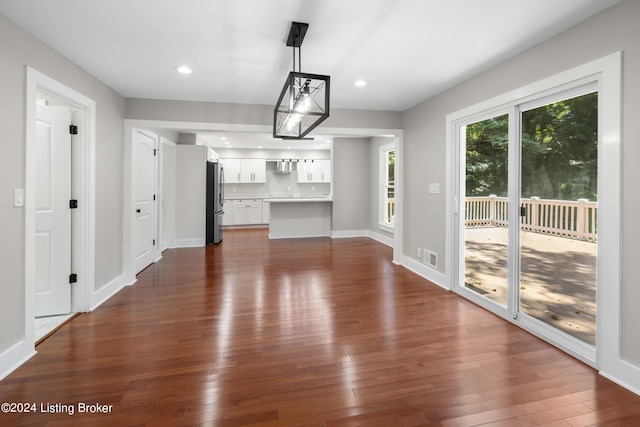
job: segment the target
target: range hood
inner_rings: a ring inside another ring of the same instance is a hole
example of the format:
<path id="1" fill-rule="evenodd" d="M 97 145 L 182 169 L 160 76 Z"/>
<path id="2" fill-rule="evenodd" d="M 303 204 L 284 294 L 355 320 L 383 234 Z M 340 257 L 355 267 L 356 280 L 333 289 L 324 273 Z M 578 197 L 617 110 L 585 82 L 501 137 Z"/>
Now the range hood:
<path id="1" fill-rule="evenodd" d="M 277 161 L 276 169 L 276 173 L 281 174 L 287 174 L 291 172 L 292 172 L 292 164 L 293 162 L 289 159 L 286 160 L 284 159 Z"/>

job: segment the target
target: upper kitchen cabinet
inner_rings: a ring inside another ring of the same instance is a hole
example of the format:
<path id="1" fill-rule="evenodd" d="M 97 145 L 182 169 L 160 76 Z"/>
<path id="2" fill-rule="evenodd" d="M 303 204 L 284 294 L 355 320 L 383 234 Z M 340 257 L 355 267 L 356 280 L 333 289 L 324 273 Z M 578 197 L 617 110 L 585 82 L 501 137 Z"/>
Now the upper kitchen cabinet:
<path id="1" fill-rule="evenodd" d="M 241 159 L 241 165 L 240 170 L 241 182 L 246 183 L 266 183 L 266 159 Z"/>
<path id="2" fill-rule="evenodd" d="M 224 171 L 224 175 L 225 183 L 240 183 L 241 175 L 241 164 L 240 159 L 222 159 L 220 160 L 223 165 Z"/>
<path id="3" fill-rule="evenodd" d="M 298 183 L 327 183 L 331 182 L 331 160 L 316 160 L 303 160 L 298 162 Z"/>
<path id="4" fill-rule="evenodd" d="M 266 159 L 220 159 L 224 166 L 225 178 L 225 183 L 266 183 Z"/>

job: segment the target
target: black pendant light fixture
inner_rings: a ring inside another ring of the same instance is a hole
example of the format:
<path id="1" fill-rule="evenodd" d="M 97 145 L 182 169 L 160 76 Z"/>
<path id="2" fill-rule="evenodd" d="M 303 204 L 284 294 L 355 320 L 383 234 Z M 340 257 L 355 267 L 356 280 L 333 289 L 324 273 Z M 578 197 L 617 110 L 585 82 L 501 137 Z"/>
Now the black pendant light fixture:
<path id="1" fill-rule="evenodd" d="M 330 76 L 306 73 L 301 72 L 301 57 L 300 48 L 309 25 L 305 23 L 292 22 L 286 44 L 293 48 L 293 71 L 289 73 L 279 98 L 274 109 L 273 138 L 292 139 L 302 139 L 311 131 L 329 116 L 330 82 Z M 298 69 L 296 72 L 296 48 L 298 59 Z"/>

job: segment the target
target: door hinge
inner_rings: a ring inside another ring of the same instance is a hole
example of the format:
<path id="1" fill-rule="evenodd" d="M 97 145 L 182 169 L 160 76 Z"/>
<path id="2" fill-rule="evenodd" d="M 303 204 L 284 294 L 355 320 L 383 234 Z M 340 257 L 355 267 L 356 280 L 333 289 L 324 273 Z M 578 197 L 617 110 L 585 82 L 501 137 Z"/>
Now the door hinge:
<path id="1" fill-rule="evenodd" d="M 71 124 L 69 127 L 69 131 L 71 135 L 77 135 L 78 133 L 78 126 L 76 125 Z"/>
<path id="2" fill-rule="evenodd" d="M 153 198 L 154 202 L 156 200 L 156 196 L 154 193 Z"/>
<path id="3" fill-rule="evenodd" d="M 157 156 L 158 149 L 154 149 L 153 152 L 154 152 L 154 156 Z"/>
<path id="4" fill-rule="evenodd" d="M 78 207 L 78 200 L 74 199 L 71 199 L 69 203 L 69 208 L 72 209 L 77 209 Z"/>
<path id="5" fill-rule="evenodd" d="M 154 240 L 153 238 L 153 244 L 152 242 L 153 246 L 155 246 L 156 242 L 155 238 Z"/>
<path id="6" fill-rule="evenodd" d="M 78 279 L 77 274 L 73 273 L 69 275 L 69 282 L 70 284 L 77 283 Z"/>

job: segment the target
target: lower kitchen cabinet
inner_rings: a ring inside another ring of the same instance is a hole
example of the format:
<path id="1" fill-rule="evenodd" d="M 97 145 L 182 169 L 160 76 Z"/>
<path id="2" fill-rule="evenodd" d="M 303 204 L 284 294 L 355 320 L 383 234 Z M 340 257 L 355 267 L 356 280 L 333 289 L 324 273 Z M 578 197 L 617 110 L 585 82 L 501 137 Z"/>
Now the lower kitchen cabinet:
<path id="1" fill-rule="evenodd" d="M 234 225 L 251 224 L 263 224 L 263 201 L 259 199 L 253 199 L 249 200 L 242 199 L 242 200 L 233 200 L 233 211 L 232 216 Z"/>

